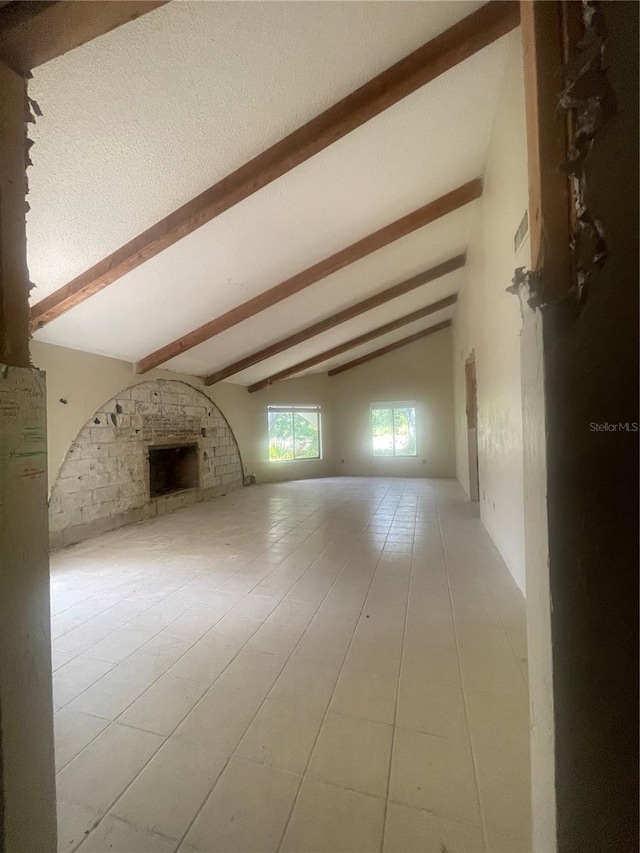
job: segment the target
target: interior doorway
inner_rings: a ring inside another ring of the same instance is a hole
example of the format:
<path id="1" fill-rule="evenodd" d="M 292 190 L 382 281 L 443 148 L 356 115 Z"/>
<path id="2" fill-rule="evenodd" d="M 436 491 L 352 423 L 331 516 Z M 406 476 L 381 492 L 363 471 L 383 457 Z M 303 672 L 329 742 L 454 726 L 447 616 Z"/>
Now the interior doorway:
<path id="1" fill-rule="evenodd" d="M 469 495 L 471 501 L 479 501 L 478 449 L 477 426 L 477 393 L 476 370 L 475 351 L 472 351 L 465 363 L 466 406 L 467 422 L 468 444 L 469 478 Z"/>

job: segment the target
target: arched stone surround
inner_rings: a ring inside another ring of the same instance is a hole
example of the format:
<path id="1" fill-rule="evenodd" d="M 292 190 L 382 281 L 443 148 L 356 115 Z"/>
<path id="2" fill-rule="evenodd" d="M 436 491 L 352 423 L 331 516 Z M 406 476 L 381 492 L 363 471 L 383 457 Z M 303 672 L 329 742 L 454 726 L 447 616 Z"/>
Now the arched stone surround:
<path id="1" fill-rule="evenodd" d="M 156 516 L 214 497 L 243 485 L 243 470 L 237 442 L 223 414 L 206 395 L 181 381 L 156 380 L 141 383 L 121 391 L 101 407 L 80 431 L 67 453 L 52 491 L 49 508 L 50 539 L 52 548 L 80 541 L 116 528 Z M 198 487 L 154 498 L 149 497 L 149 446 L 196 444 L 200 481 Z"/>

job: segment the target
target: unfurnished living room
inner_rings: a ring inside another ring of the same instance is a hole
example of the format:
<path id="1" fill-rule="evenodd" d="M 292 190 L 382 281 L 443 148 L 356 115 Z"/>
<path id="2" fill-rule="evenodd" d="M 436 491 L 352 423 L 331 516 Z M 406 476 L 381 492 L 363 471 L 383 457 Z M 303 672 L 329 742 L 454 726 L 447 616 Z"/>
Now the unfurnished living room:
<path id="1" fill-rule="evenodd" d="M 0 853 L 630 853 L 638 848 L 638 489 L 638 17 L 636 3 L 619 0 L 362 0 L 57 0 L 2 0 L 0 15 Z"/>

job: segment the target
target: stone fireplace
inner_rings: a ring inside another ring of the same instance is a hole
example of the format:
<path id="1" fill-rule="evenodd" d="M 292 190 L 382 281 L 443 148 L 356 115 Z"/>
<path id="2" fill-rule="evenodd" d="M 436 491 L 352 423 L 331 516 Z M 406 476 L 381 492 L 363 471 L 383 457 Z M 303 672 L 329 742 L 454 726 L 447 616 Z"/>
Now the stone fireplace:
<path id="1" fill-rule="evenodd" d="M 243 469 L 235 437 L 222 413 L 205 394 L 180 381 L 157 380 L 139 384 L 124 390 L 106 403 L 83 427 L 68 452 L 52 491 L 49 508 L 50 539 L 52 548 L 80 541 L 124 525 L 145 520 L 225 493 L 243 485 Z"/>

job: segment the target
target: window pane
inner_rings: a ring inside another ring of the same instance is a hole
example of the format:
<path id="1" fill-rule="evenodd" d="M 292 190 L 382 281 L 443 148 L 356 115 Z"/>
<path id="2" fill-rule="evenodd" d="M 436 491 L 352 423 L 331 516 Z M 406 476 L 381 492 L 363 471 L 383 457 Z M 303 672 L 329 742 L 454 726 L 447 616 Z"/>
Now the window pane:
<path id="1" fill-rule="evenodd" d="M 393 409 L 372 408 L 371 413 L 371 427 L 373 456 L 393 456 Z"/>
<path id="2" fill-rule="evenodd" d="M 320 454 L 319 449 L 319 433 L 318 412 L 294 412 L 294 432 L 295 438 L 294 453 L 295 459 L 301 459 L 318 458 Z"/>
<path id="3" fill-rule="evenodd" d="M 395 456 L 415 456 L 417 453 L 415 420 L 415 408 L 409 407 L 396 408 L 392 411 L 394 416 L 393 421 L 395 452 Z"/>
<path id="4" fill-rule="evenodd" d="M 293 412 L 268 412 L 269 434 L 269 459 L 272 461 L 280 461 L 291 460 L 294 458 L 293 437 Z"/>

